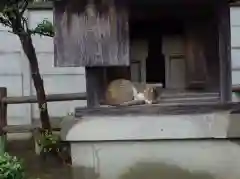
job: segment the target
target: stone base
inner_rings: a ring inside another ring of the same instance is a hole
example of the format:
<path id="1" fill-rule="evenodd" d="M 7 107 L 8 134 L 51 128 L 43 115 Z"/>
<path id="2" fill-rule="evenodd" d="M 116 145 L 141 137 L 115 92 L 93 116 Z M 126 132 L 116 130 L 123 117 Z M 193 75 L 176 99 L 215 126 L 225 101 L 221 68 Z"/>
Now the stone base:
<path id="1" fill-rule="evenodd" d="M 90 116 L 77 120 L 67 121 L 62 127 L 61 136 L 63 140 L 70 141 L 71 147 L 72 162 L 75 169 L 73 171 L 74 178 L 89 179 L 153 179 L 165 178 L 170 179 L 182 178 L 185 179 L 223 179 L 227 178 L 236 179 L 240 179 L 240 140 L 235 139 L 240 137 L 239 118 L 240 114 L 229 114 L 227 110 L 219 112 L 204 114 L 178 115 L 126 116 Z"/>
<path id="2" fill-rule="evenodd" d="M 240 141 L 217 141 L 211 140 L 205 141 L 195 140 L 193 141 L 167 141 L 125 142 L 87 143 L 78 143 L 72 144 L 72 155 L 73 165 L 75 169 L 73 174 L 75 179 L 81 178 L 82 179 L 136 179 L 159 179 L 163 178 L 168 179 L 174 179 L 178 178 L 185 179 L 225 179 L 229 178 L 234 179 L 239 179 L 240 175 L 239 166 L 240 168 Z"/>

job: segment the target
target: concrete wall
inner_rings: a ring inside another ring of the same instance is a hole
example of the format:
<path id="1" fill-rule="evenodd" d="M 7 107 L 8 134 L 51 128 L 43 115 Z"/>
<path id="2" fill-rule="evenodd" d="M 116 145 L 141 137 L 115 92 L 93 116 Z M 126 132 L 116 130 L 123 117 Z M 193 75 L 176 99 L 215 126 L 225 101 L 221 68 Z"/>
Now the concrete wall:
<path id="1" fill-rule="evenodd" d="M 0 26 L 0 37 L 1 41 L 0 46 L 0 86 L 7 87 L 8 92 L 8 96 L 25 96 L 35 94 L 35 88 L 33 87 L 30 75 L 29 66 L 28 62 L 22 50 L 19 39 L 14 35 L 8 32 L 7 28 Z M 49 37 L 34 36 L 33 40 L 36 50 L 39 62 L 40 70 L 44 81 L 46 92 L 47 94 L 66 93 L 85 92 L 85 68 L 54 68 L 53 39 Z M 38 119 L 39 113 L 36 105 L 24 104 L 19 105 L 8 105 L 8 124 L 30 124 L 33 117 Z M 64 116 L 69 112 L 73 111 L 75 106 L 81 106 L 86 104 L 85 101 L 75 101 L 71 102 L 65 102 L 49 103 L 49 111 L 51 116 Z M 29 9 L 26 14 L 26 15 L 29 20 L 29 26 L 33 28 L 44 19 L 53 20 L 53 14 L 52 9 L 39 8 L 37 9 Z"/>

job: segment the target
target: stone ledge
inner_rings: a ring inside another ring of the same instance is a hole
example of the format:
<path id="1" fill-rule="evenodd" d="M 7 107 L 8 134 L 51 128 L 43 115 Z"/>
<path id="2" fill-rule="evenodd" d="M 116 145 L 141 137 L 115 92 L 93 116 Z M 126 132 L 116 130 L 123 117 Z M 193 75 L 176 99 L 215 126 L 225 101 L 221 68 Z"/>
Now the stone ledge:
<path id="1" fill-rule="evenodd" d="M 78 117 L 87 116 L 103 116 L 101 117 L 110 116 L 122 116 L 124 115 L 141 116 L 168 115 L 186 115 L 205 114 L 214 113 L 224 111 L 229 111 L 237 113 L 240 113 L 239 107 L 239 103 L 235 102 L 231 102 L 226 104 L 222 104 L 214 102 L 213 103 L 205 102 L 201 103 L 195 102 L 197 103 L 177 104 L 170 104 L 168 105 L 164 104 L 142 105 L 125 106 L 109 107 L 99 107 L 95 108 L 79 107 L 75 109 L 75 115 L 78 119 Z"/>
<path id="2" fill-rule="evenodd" d="M 96 141 L 120 141 L 143 140 L 178 139 L 195 139 L 214 138 L 218 139 L 235 138 L 240 137 L 240 130 L 238 127 L 240 123 L 239 118 L 240 114 L 229 114 L 229 111 L 223 111 L 221 112 L 202 114 L 176 115 L 154 115 L 150 116 L 146 115 L 140 116 L 126 116 L 128 115 L 120 116 L 86 116 L 78 120 L 73 118 L 62 123 L 61 138 L 65 141 L 79 142 Z"/>

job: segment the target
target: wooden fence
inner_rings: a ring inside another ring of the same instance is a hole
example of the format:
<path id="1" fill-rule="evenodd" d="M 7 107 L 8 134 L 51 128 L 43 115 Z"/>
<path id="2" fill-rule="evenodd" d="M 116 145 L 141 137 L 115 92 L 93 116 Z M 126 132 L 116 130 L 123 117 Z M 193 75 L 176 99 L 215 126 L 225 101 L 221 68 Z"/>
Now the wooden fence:
<path id="1" fill-rule="evenodd" d="M 4 135 L 9 132 L 13 133 L 15 132 L 28 131 L 34 128 L 36 126 L 27 125 L 29 126 L 24 125 L 14 126 L 7 126 L 7 105 L 12 104 L 16 104 L 33 103 L 37 103 L 37 97 L 35 96 L 31 96 L 11 97 L 7 97 L 7 88 L 3 87 L 0 87 L 0 136 Z M 80 100 L 86 100 L 86 93 L 70 93 L 68 94 L 56 94 L 46 95 L 46 98 L 47 102 L 67 101 Z"/>

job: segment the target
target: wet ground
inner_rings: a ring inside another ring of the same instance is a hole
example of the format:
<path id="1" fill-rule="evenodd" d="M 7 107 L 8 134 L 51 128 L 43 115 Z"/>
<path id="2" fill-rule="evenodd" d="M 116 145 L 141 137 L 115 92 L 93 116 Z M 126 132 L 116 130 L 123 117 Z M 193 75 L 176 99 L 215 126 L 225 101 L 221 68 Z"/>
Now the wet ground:
<path id="1" fill-rule="evenodd" d="M 71 179 L 71 172 L 70 167 L 64 165 L 58 160 L 50 157 L 45 161 L 36 155 L 34 151 L 34 145 L 33 141 L 29 140 L 25 140 L 23 141 L 15 140 L 17 141 L 12 141 L 8 142 L 8 152 L 13 155 L 24 160 L 25 167 L 26 169 L 27 179 Z"/>

